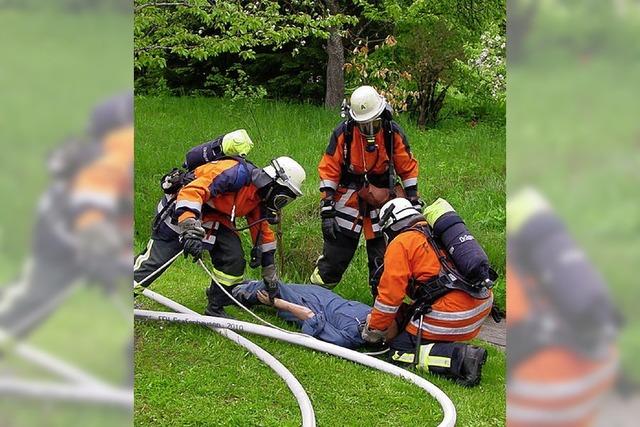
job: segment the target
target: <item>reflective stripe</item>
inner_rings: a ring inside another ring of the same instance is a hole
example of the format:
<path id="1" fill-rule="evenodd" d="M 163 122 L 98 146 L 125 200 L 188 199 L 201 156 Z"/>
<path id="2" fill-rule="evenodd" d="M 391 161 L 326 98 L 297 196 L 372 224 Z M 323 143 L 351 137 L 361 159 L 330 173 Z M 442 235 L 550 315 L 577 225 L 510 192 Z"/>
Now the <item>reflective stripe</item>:
<path id="1" fill-rule="evenodd" d="M 370 217 L 373 221 L 374 220 L 379 218 L 379 215 L 380 209 L 374 209 L 370 211 Z"/>
<path id="2" fill-rule="evenodd" d="M 380 227 L 379 223 L 375 222 L 372 222 L 372 231 L 375 233 L 380 232 L 382 228 Z"/>
<path id="3" fill-rule="evenodd" d="M 113 196 L 93 191 L 81 191 L 73 194 L 71 199 L 73 206 L 82 206 L 86 205 L 99 207 L 108 210 L 115 210 L 117 206 L 116 200 Z"/>
<path id="4" fill-rule="evenodd" d="M 230 286 L 234 285 L 243 281 L 244 275 L 236 276 L 227 274 L 213 267 L 212 269 L 212 273 L 216 280 L 221 284 L 226 286 Z"/>
<path id="5" fill-rule="evenodd" d="M 220 223 L 218 222 L 209 221 L 201 225 L 207 232 L 207 234 L 203 240 L 203 242 L 207 243 L 212 245 L 215 244 L 217 235 L 216 235 L 215 231 L 219 230 Z M 210 235 L 209 233 L 210 230 Z"/>
<path id="6" fill-rule="evenodd" d="M 351 222 L 339 217 L 335 218 L 339 226 L 345 229 L 358 233 L 361 231 L 362 227 L 361 225 L 356 223 L 355 227 L 353 227 L 353 222 Z"/>
<path id="7" fill-rule="evenodd" d="M 356 218 L 359 216 L 359 211 L 354 208 L 346 206 L 346 203 L 356 191 L 351 189 L 352 190 L 347 190 L 347 192 L 336 202 L 335 206 L 336 210 L 344 213 Z"/>
<path id="8" fill-rule="evenodd" d="M 463 311 L 455 312 L 431 311 L 423 317 L 437 320 L 463 320 L 470 319 L 478 315 L 492 306 L 493 302 L 493 295 L 483 303 L 475 308 L 469 310 Z"/>
<path id="9" fill-rule="evenodd" d="M 274 241 L 275 242 L 265 243 L 260 245 L 259 248 L 261 251 L 266 252 L 271 251 L 276 249 L 277 245 L 278 244 Z"/>
<path id="10" fill-rule="evenodd" d="M 330 180 L 322 180 L 321 179 L 319 188 L 321 189 L 324 188 L 331 188 L 335 190 L 337 189 L 338 185 L 338 183 Z"/>
<path id="11" fill-rule="evenodd" d="M 421 367 L 427 368 L 431 366 L 436 367 L 451 368 L 451 358 L 442 356 L 430 356 L 430 353 L 435 343 L 432 343 L 424 346 L 421 346 L 419 350 L 418 361 L 418 366 Z"/>
<path id="12" fill-rule="evenodd" d="M 612 379 L 617 371 L 619 363 L 618 358 L 615 358 L 591 374 L 584 376 L 572 381 L 568 381 L 549 383 L 532 382 L 519 380 L 514 380 L 509 383 L 509 393 L 523 398 L 544 399 L 556 400 L 557 399 L 564 399 L 579 395 L 596 387 L 608 379 Z"/>
<path id="13" fill-rule="evenodd" d="M 603 401 L 603 396 L 599 395 L 579 405 L 573 404 L 565 408 L 547 407 L 533 408 L 509 401 L 507 408 L 507 417 L 509 420 L 539 424 L 548 423 L 552 422 L 555 425 L 579 420 L 597 409 Z"/>
<path id="14" fill-rule="evenodd" d="M 179 200 L 176 204 L 176 209 L 185 208 L 191 209 L 200 212 L 202 207 L 201 203 L 193 201 L 185 200 Z"/>
<path id="15" fill-rule="evenodd" d="M 376 300 L 373 307 L 383 313 L 392 314 L 394 314 L 398 312 L 400 306 L 394 306 L 385 304 L 376 299 Z"/>
<path id="16" fill-rule="evenodd" d="M 154 241 L 153 239 L 150 239 L 146 247 L 146 248 L 145 252 L 137 257 L 134 264 L 134 271 L 138 270 L 143 262 L 149 259 Z"/>
<path id="17" fill-rule="evenodd" d="M 485 319 L 483 318 L 477 321 L 472 324 L 467 326 L 457 327 L 446 327 L 431 325 L 423 321 L 422 330 L 432 334 L 443 335 L 461 335 L 466 334 L 472 332 L 481 326 Z M 412 320 L 411 324 L 417 328 L 418 328 L 419 324 L 418 320 Z"/>
<path id="18" fill-rule="evenodd" d="M 403 185 L 405 188 L 410 186 L 414 186 L 417 185 L 418 181 L 418 179 L 416 178 L 410 178 L 403 181 Z"/>
<path id="19" fill-rule="evenodd" d="M 396 350 L 392 356 L 392 360 L 407 363 L 413 363 L 414 359 L 414 354 L 410 353 L 403 353 L 401 354 L 397 351 Z"/>

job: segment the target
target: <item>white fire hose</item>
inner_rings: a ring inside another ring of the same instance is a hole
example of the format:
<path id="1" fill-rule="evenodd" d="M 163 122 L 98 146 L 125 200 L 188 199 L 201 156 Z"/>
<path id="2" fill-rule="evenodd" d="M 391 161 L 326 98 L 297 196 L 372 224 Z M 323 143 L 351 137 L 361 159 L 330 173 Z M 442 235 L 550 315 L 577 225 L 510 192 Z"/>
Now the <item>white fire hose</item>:
<path id="1" fill-rule="evenodd" d="M 214 325 L 205 325 L 246 349 L 257 357 L 270 367 L 277 375 L 283 379 L 293 394 L 297 402 L 301 412 L 303 427 L 316 427 L 315 414 L 311 402 L 306 392 L 302 386 L 292 373 L 280 362 L 276 358 L 256 344 L 227 328 L 221 328 Z M 162 295 L 145 288 L 141 293 L 151 299 L 177 312 L 193 316 L 199 316 L 196 312 Z"/>
<path id="2" fill-rule="evenodd" d="M 251 333 L 299 345 L 330 354 L 400 377 L 413 383 L 424 390 L 436 399 L 443 409 L 443 418 L 438 427 L 454 427 L 456 420 L 456 410 L 450 398 L 436 386 L 425 379 L 417 375 L 399 367 L 367 355 L 329 343 L 318 340 L 312 337 L 295 334 L 264 326 L 236 320 L 205 316 L 193 313 L 176 313 L 141 310 L 134 310 L 135 318 L 170 322 L 200 324 L 220 329 L 221 328 Z M 143 293 L 148 296 L 161 296 L 147 289 Z"/>

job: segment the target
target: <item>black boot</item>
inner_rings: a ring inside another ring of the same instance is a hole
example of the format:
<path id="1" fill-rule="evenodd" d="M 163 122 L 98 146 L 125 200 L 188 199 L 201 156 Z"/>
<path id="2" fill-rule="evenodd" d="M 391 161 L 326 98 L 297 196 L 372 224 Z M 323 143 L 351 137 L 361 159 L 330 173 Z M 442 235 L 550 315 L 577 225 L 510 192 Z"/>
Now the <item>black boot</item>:
<path id="1" fill-rule="evenodd" d="M 218 287 L 216 284 L 212 284 L 206 291 L 207 298 L 208 300 L 208 304 L 204 312 L 206 316 L 220 317 L 223 318 L 232 318 L 224 309 L 225 303 L 228 298 Z"/>
<path id="2" fill-rule="evenodd" d="M 457 383 L 467 387 L 473 387 L 478 385 L 481 380 L 482 368 L 486 361 L 487 357 L 487 351 L 483 348 L 475 346 L 467 345 L 462 353 L 462 366 L 458 377 L 456 381 Z"/>

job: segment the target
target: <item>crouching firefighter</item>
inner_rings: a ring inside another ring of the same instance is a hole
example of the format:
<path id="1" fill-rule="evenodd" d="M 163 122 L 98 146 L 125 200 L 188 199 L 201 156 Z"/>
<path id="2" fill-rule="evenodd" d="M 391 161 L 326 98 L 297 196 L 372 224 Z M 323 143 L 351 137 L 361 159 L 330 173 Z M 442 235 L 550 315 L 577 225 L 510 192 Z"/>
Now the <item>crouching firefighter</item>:
<path id="1" fill-rule="evenodd" d="M 378 284 L 374 278 L 373 291 L 376 297 L 373 309 L 362 333 L 363 339 L 371 343 L 385 340 L 390 346 L 389 357 L 393 363 L 411 365 L 452 379 L 465 386 L 475 386 L 480 382 L 482 365 L 486 362 L 487 353 L 485 349 L 460 342 L 474 338 L 478 333 L 483 322 L 492 310 L 493 296 L 490 289 L 497 276 L 488 266 L 488 260 L 482 249 L 472 237 L 449 242 L 450 232 L 471 236 L 453 209 L 448 210 L 438 206 L 434 216 L 429 212 L 428 217 L 437 219 L 435 227 L 429 224 L 426 219 L 407 199 L 398 198 L 388 202 L 382 207 L 380 225 L 388 244 Z M 475 259 L 471 264 L 484 265 L 475 269 L 475 277 L 464 277 L 447 254 L 451 248 L 445 241 L 457 245 L 452 252 L 466 253 L 466 260 Z M 406 298 L 410 303 L 402 303 Z"/>
<path id="2" fill-rule="evenodd" d="M 215 316 L 226 316 L 223 307 L 232 303 L 217 284 L 225 286 L 228 292 L 244 279 L 245 258 L 235 219 L 239 217 L 246 217 L 254 246 L 252 267 L 262 266 L 262 275 L 266 284 L 274 289 L 278 280 L 274 262 L 276 243 L 274 234 L 268 224 L 278 222 L 277 212 L 301 194 L 301 186 L 305 178 L 304 169 L 290 157 L 279 157 L 262 169 L 241 158 L 228 158 L 204 164 L 193 171 L 193 179 L 178 191 L 173 216 L 178 223 L 172 226 L 173 238 L 154 241 L 148 250 L 151 260 L 154 247 L 160 243 L 164 255 L 153 263 L 160 267 L 183 249 L 185 256 L 192 256 L 195 260 L 200 259 L 204 250 L 209 250 L 213 267 L 212 271 L 214 278 L 207 292 L 208 302 L 205 314 Z"/>
<path id="3" fill-rule="evenodd" d="M 359 238 L 363 230 L 365 235 L 370 278 L 384 254 L 385 246 L 378 223 L 379 210 L 385 202 L 397 196 L 406 196 L 415 206 L 420 203 L 418 196 L 418 161 L 412 156 L 407 139 L 400 127 L 392 118 L 392 110 L 385 100 L 372 86 L 362 86 L 355 90 L 350 99 L 350 107 L 344 106 L 343 117 L 349 117 L 333 131 L 327 149 L 320 162 L 318 169 L 320 178 L 322 231 L 324 242 L 323 252 L 310 279 L 313 284 L 331 288 L 339 283 L 353 257 L 358 246 Z"/>
<path id="4" fill-rule="evenodd" d="M 195 169 L 209 162 L 231 158 L 242 162 L 251 150 L 254 144 L 245 129 L 239 129 L 234 131 L 224 134 L 190 149 L 186 154 L 182 169 L 174 168 L 160 179 L 160 185 L 164 194 L 158 204 L 156 214 L 153 222 L 151 238 L 142 254 L 137 257 L 134 266 L 134 287 L 143 286 L 148 287 L 164 272 L 177 257 L 182 249 L 182 244 L 179 238 L 180 232 L 175 214 L 176 199 L 181 188 L 195 179 Z M 205 218 L 202 222 L 206 233 L 210 233 L 214 222 Z M 217 179 L 226 179 L 224 175 Z"/>

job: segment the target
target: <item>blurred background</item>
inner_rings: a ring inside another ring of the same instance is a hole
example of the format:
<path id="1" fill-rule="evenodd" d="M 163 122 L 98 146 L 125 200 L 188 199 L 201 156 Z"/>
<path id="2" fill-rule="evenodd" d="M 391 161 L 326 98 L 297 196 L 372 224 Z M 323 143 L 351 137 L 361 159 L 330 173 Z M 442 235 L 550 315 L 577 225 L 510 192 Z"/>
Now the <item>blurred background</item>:
<path id="1" fill-rule="evenodd" d="M 507 212 L 508 246 L 508 419 L 510 425 L 636 425 L 640 407 L 638 392 L 640 373 L 636 359 L 640 335 L 640 316 L 635 308 L 640 300 L 640 289 L 635 283 L 633 272 L 640 248 L 639 231 L 640 206 L 638 199 L 640 160 L 637 92 L 638 94 L 640 1 L 631 0 L 581 1 L 563 0 L 509 0 L 508 9 L 507 54 L 509 66 L 507 130 L 508 204 Z"/>
<path id="2" fill-rule="evenodd" d="M 131 335 L 132 330 L 130 285 L 131 255 L 131 184 L 133 145 L 132 120 L 132 12 L 129 0 L 0 0 L 0 34 L 2 39 L 0 73 L 0 133 L 2 178 L 0 186 L 4 208 L 0 214 L 0 421 L 3 426 L 42 425 L 130 425 L 132 401 Z"/>

